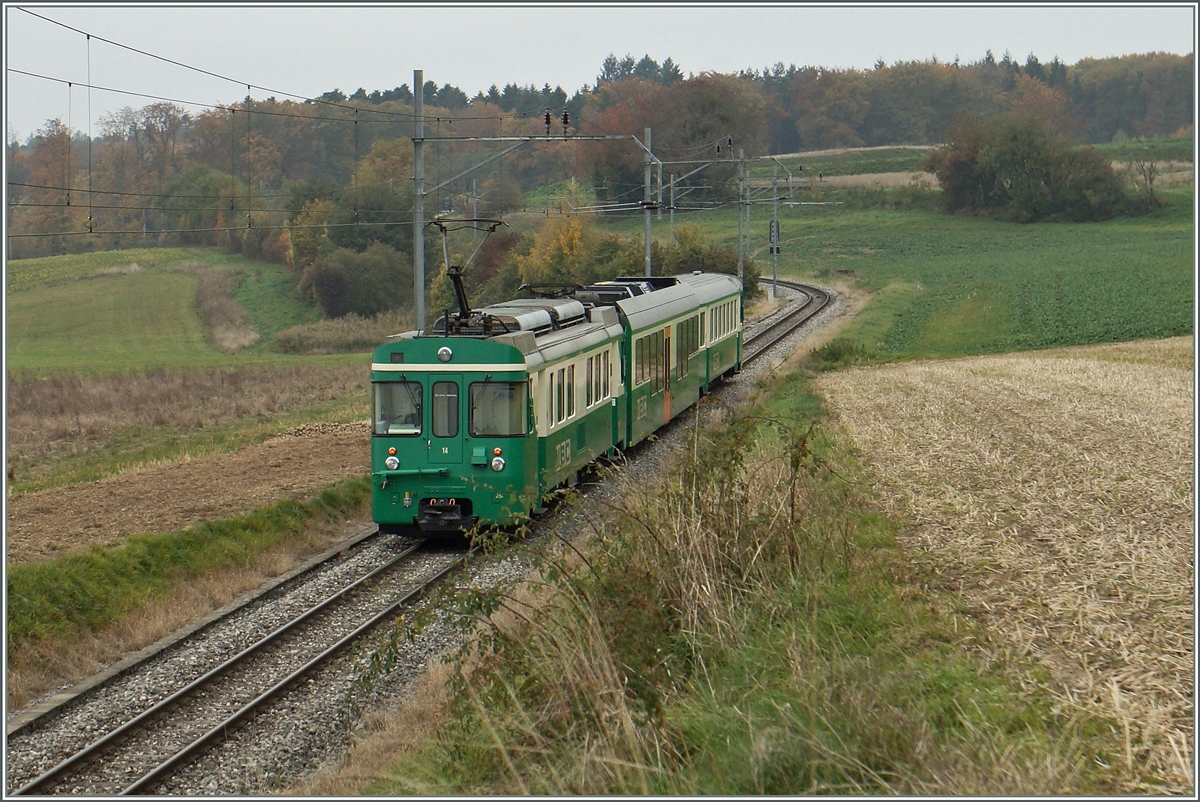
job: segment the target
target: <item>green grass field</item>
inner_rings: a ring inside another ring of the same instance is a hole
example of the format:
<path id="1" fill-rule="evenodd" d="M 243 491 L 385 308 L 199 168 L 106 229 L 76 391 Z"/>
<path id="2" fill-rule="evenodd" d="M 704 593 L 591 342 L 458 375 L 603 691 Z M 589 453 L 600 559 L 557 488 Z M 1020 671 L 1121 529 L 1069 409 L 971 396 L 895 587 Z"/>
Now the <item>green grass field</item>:
<path id="1" fill-rule="evenodd" d="M 270 351 L 271 338 L 286 327 L 318 320 L 318 310 L 293 296 L 294 277 L 282 266 L 226 255 L 216 249 L 172 248 L 129 250 L 13 261 L 8 266 L 7 366 L 10 377 L 45 376 L 63 373 L 90 375 L 136 371 L 154 368 L 233 367 L 290 359 Z M 243 273 L 235 297 L 250 314 L 252 324 L 263 338 L 258 345 L 235 354 L 222 353 L 209 343 L 196 306 L 197 278 L 193 273 L 176 271 L 182 265 L 227 265 Z M 141 269 L 136 272 L 119 272 L 133 265 Z"/>
<path id="2" fill-rule="evenodd" d="M 1171 205 L 1162 215 L 1088 224 L 1037 224 L 1024 226 L 924 212 L 861 211 L 842 215 L 826 206 L 814 216 L 814 224 L 793 239 L 800 256 L 800 273 L 816 277 L 842 275 L 876 296 L 846 334 L 879 354 L 900 357 L 944 356 L 1011 351 L 1180 335 L 1192 332 L 1193 302 L 1192 204 L 1190 194 L 1171 194 Z"/>
<path id="3" fill-rule="evenodd" d="M 881 358 L 912 358 L 989 353 L 1182 335 L 1193 331 L 1193 200 L 1190 191 L 1163 192 L 1169 205 L 1158 214 L 1096 223 L 1026 225 L 919 210 L 857 209 L 840 206 L 779 206 L 783 251 L 779 258 L 779 276 L 845 284 L 872 293 L 872 301 L 843 334 Z M 694 224 L 711 240 L 736 248 L 736 212 L 725 211 L 677 218 L 677 225 Z M 772 263 L 765 246 L 771 206 L 751 210 L 751 249 L 762 276 L 771 277 Z M 612 222 L 613 229 L 629 234 L 641 230 L 634 220 Z M 655 222 L 654 237 L 667 240 L 670 224 Z"/>

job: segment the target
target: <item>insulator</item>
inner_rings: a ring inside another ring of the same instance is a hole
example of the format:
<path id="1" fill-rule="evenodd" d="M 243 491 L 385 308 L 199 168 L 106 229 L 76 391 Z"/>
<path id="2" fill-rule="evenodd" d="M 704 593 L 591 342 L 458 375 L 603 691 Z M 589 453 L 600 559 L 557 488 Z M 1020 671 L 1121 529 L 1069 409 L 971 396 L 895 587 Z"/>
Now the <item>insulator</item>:
<path id="1" fill-rule="evenodd" d="M 551 113 L 547 110 L 544 116 L 544 124 L 548 126 L 551 125 Z"/>

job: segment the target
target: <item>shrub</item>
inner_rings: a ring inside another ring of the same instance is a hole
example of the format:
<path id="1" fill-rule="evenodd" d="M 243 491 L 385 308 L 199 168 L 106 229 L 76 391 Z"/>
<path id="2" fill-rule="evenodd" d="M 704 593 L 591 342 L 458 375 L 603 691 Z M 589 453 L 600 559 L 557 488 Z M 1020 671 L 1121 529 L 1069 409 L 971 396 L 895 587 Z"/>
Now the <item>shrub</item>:
<path id="1" fill-rule="evenodd" d="M 1043 119 L 1033 114 L 1005 114 L 983 123 L 969 115 L 959 117 L 952 126 L 948 144 L 930 153 L 923 166 L 938 176 L 945 208 L 950 212 L 987 210 L 1000 217 L 1018 222 L 1049 220 L 1068 220 L 1076 222 L 1109 219 L 1127 206 L 1124 185 L 1109 163 L 1091 149 L 1074 149 L 1064 141 L 1049 136 Z"/>
<path id="2" fill-rule="evenodd" d="M 812 352 L 810 363 L 816 370 L 830 370 L 840 367 L 865 363 L 869 357 L 868 351 L 862 344 L 856 343 L 848 339 L 839 337 Z"/>
<path id="3" fill-rule="evenodd" d="M 328 318 L 337 318 L 351 314 L 368 317 L 411 304 L 413 280 L 409 256 L 385 244 L 374 242 L 361 253 L 345 248 L 340 248 L 321 258 L 304 270 L 299 287 L 302 292 L 310 293 Z"/>

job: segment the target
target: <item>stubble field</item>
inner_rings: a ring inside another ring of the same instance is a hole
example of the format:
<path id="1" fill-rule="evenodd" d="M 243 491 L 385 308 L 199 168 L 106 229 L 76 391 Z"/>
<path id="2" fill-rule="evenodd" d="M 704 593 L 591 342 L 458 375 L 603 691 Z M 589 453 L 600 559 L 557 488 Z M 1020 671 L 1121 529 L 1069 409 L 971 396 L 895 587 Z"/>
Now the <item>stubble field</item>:
<path id="1" fill-rule="evenodd" d="M 1093 714 L 1111 722 L 1123 742 L 1126 774 L 1158 781 L 1130 791 L 1161 791 L 1164 779 L 1174 792 L 1192 792 L 1193 642 L 1193 337 L 858 369 L 823 376 L 819 385 L 837 419 L 872 464 L 894 511 L 908 522 L 906 547 L 915 558 L 926 561 L 965 607 L 964 612 L 985 624 L 994 642 L 979 645 L 983 659 L 1003 664 L 1033 660 L 1037 679 L 1067 713 Z"/>

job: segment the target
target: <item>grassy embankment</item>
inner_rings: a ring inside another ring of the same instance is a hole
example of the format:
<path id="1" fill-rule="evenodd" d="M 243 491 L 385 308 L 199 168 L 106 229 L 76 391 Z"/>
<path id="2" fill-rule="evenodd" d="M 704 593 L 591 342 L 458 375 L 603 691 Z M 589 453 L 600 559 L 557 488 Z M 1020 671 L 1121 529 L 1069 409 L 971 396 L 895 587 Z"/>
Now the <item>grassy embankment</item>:
<path id="1" fill-rule="evenodd" d="M 466 613 L 498 604 L 482 660 L 461 662 L 441 717 L 410 709 L 415 718 L 441 722 L 416 733 L 396 733 L 400 762 L 352 767 L 352 781 L 322 778 L 307 788 L 317 793 L 794 794 L 825 792 L 937 794 L 1077 794 L 1163 787 L 1164 778 L 1144 775 L 1130 759 L 1129 727 L 1106 716 L 1067 712 L 1044 690 L 1045 670 L 1032 660 L 989 661 L 992 634 L 958 607 L 936 560 L 903 553 L 894 538 L 903 521 L 885 519 L 851 447 L 822 424 L 807 438 L 807 421 L 823 416 L 802 370 L 769 389 L 756 407 L 697 437 L 654 493 L 629 487 L 623 510 L 597 528 L 585 562 L 567 565 L 547 555 L 544 586 L 517 596 L 498 596 Z M 941 216 L 924 211 L 832 210 L 794 222 L 792 273 L 870 291 L 872 300 L 841 337 L 808 360 L 812 370 L 855 361 L 913 359 L 1166 336 L 1191 333 L 1191 199 L 1179 192 L 1161 215 L 1090 225 L 1020 226 Z"/>
<path id="2" fill-rule="evenodd" d="M 346 422 L 366 417 L 366 398 L 363 354 L 317 357 L 286 356 L 272 350 L 276 335 L 317 319 L 316 310 L 292 297 L 293 279 L 283 267 L 228 256 L 212 249 L 145 249 L 17 261 L 9 264 L 7 334 L 9 491 L 24 492 L 92 480 L 143 465 L 232 450 L 293 426 L 316 421 Z M 230 350 L 212 336 L 230 317 L 227 306 L 243 316 L 242 331 L 252 330 L 251 345 Z"/>

